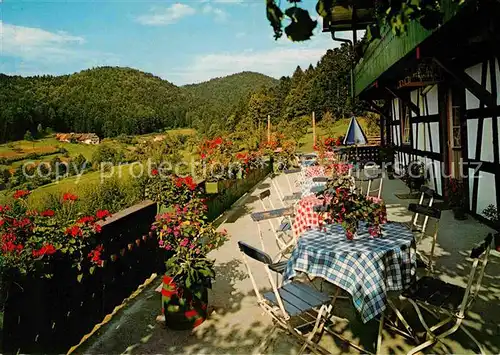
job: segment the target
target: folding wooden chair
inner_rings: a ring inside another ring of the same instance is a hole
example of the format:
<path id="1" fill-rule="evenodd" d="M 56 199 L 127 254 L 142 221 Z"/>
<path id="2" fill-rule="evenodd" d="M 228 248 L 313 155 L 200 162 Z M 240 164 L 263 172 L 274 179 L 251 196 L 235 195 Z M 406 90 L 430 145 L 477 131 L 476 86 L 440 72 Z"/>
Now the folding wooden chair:
<path id="1" fill-rule="evenodd" d="M 417 353 L 456 332 L 460 328 L 476 344 L 479 349 L 481 354 L 485 354 L 483 347 L 474 337 L 462 324 L 467 312 L 471 307 L 481 288 L 481 284 L 491 247 L 493 236 L 489 234 L 480 245 L 472 249 L 470 256 L 473 261 L 466 288 L 448 283 L 436 278 L 426 276 L 418 280 L 404 292 L 402 297 L 410 302 L 417 313 L 419 319 L 426 331 L 426 341 L 412 349 L 407 355 L 411 355 Z M 420 307 L 427 311 L 438 320 L 440 319 L 436 314 L 445 314 L 447 317 L 430 328 L 423 317 Z M 437 335 L 438 329 L 442 328 L 451 325 L 451 327 Z M 479 274 L 476 273 L 479 265 L 480 269 Z"/>
<path id="2" fill-rule="evenodd" d="M 289 169 L 284 171 L 284 175 L 286 179 L 288 187 L 288 193 L 286 194 L 284 193 L 277 180 L 278 175 L 276 175 L 271 179 L 271 183 L 277 195 L 280 200 L 281 205 L 284 207 L 292 205 L 299 199 L 300 199 L 301 195 L 299 192 L 295 193 L 290 180 L 290 175 L 300 173 L 302 169 L 296 168 L 298 169 Z"/>
<path id="3" fill-rule="evenodd" d="M 366 195 L 367 198 L 371 198 L 375 199 L 380 200 L 381 198 L 383 183 L 383 179 L 382 174 L 378 174 L 377 176 L 370 177 L 368 180 Z M 378 187 L 372 189 L 375 180 L 379 180 L 379 182 Z"/>
<path id="4" fill-rule="evenodd" d="M 417 267 L 423 267 L 428 268 L 432 273 L 434 270 L 434 253 L 437 240 L 438 231 L 439 227 L 439 223 L 441 215 L 441 211 L 434 207 L 430 206 L 426 206 L 413 203 L 409 203 L 408 210 L 416 214 L 422 214 L 428 221 L 428 218 L 433 218 L 435 221 L 435 226 L 432 235 L 428 234 L 426 229 L 422 230 L 416 237 L 417 253 Z M 431 247 L 430 256 L 425 260 L 419 252 L 418 249 L 419 244 L 429 235 L 432 239 L 432 243 Z"/>
<path id="5" fill-rule="evenodd" d="M 291 218 L 294 212 L 293 207 L 286 207 L 288 208 L 283 208 L 271 210 L 267 210 L 251 213 L 252 220 L 257 223 L 257 226 L 262 249 L 266 250 L 263 233 L 261 226 L 261 222 L 267 220 L 271 231 L 275 239 L 278 249 L 278 253 L 273 259 L 273 261 L 278 262 L 284 258 L 290 253 L 292 248 L 296 243 L 295 239 L 291 233 L 291 228 L 292 222 Z M 281 224 L 277 227 L 272 221 L 280 218 Z M 285 269 L 283 264 L 283 270 L 275 270 L 280 273 Z"/>
<path id="6" fill-rule="evenodd" d="M 429 217 L 430 216 L 424 216 L 422 223 L 420 223 L 420 213 L 414 213 L 411 220 L 408 224 L 408 227 L 413 231 L 422 232 L 420 233 L 425 233 Z M 420 199 L 418 204 L 423 206 L 432 207 L 434 202 L 435 191 L 431 189 L 426 186 L 421 186 L 420 189 L 421 194 Z"/>
<path id="7" fill-rule="evenodd" d="M 269 255 L 239 240 L 238 244 L 249 276 L 255 291 L 259 306 L 270 316 L 275 320 L 275 324 L 254 353 L 262 353 L 277 329 L 281 328 L 297 338 L 302 344 L 299 355 L 309 348 L 314 353 L 330 353 L 318 344 L 325 328 L 325 324 L 329 319 L 334 304 L 329 296 L 305 284 L 294 281 L 278 288 L 271 275 L 270 271 L 273 265 L 273 261 Z M 248 257 L 263 264 L 269 282 L 273 291 L 261 294 L 247 260 Z"/>

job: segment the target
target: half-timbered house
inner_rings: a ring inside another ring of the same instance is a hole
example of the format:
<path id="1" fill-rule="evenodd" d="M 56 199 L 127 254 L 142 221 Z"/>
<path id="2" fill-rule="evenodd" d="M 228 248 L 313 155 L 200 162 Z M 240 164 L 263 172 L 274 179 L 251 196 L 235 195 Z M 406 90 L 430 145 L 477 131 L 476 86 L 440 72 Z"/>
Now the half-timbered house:
<path id="1" fill-rule="evenodd" d="M 441 0 L 441 7 L 444 13 L 443 24 L 433 30 L 425 30 L 418 21 L 409 22 L 406 33 L 397 36 L 388 28 L 382 28 L 380 37 L 368 44 L 354 70 L 354 91 L 358 98 L 366 101 L 381 117 L 382 145 L 395 144 L 395 169 L 397 173 L 415 159 L 425 162 L 430 176 L 429 185 L 440 195 L 446 197 L 447 186 L 449 177 L 463 177 L 469 201 L 469 211 L 478 216 L 489 205 L 500 206 L 500 19 L 500 1 L 466 0 L 463 4 L 450 0 Z M 334 40 L 336 31 L 362 29 L 375 20 L 372 1 L 347 1 L 337 0 L 338 11 L 333 10 L 333 21 L 324 23 L 324 31 L 332 32 Z"/>

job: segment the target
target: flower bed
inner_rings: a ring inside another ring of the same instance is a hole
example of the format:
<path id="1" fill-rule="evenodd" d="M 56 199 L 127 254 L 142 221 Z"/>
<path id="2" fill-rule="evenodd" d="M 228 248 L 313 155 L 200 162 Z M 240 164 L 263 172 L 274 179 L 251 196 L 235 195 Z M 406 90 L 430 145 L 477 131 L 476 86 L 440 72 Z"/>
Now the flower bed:
<path id="1" fill-rule="evenodd" d="M 221 182 L 222 187 L 217 194 L 211 194 L 206 196 L 207 212 L 207 220 L 212 221 L 218 217 L 242 196 L 267 176 L 271 171 L 273 165 L 272 160 L 262 168 L 250 170 L 244 179 L 238 179 L 226 180 Z"/>

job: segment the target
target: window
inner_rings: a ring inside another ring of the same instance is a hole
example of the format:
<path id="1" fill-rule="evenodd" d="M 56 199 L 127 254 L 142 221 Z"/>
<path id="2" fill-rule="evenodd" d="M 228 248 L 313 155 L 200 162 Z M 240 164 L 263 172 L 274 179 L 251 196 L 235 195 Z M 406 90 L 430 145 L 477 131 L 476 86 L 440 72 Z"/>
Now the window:
<path id="1" fill-rule="evenodd" d="M 461 135 L 460 114 L 460 107 L 458 106 L 452 106 L 452 135 L 451 140 L 452 144 L 452 148 L 461 148 Z"/>
<path id="2" fill-rule="evenodd" d="M 402 110 L 401 117 L 401 124 L 402 140 L 402 144 L 410 144 L 410 114 L 410 109 L 405 106 L 406 105 L 401 105 L 401 112 Z"/>

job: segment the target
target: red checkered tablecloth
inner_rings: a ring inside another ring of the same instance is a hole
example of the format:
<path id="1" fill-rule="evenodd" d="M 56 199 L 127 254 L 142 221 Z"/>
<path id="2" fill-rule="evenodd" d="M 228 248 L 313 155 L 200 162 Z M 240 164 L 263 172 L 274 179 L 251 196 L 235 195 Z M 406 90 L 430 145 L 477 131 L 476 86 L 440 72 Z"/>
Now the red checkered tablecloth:
<path id="1" fill-rule="evenodd" d="M 325 175 L 325 170 L 323 166 L 311 166 L 306 168 L 305 169 L 304 175 L 306 178 L 321 177 Z"/>
<path id="2" fill-rule="evenodd" d="M 296 206 L 295 211 L 295 215 L 293 224 L 292 229 L 293 229 L 293 233 L 296 238 L 300 236 L 303 232 L 312 228 L 318 228 L 322 218 L 321 214 L 317 213 L 313 211 L 313 207 L 324 203 L 324 199 L 320 199 L 315 195 L 311 195 L 301 199 Z"/>

